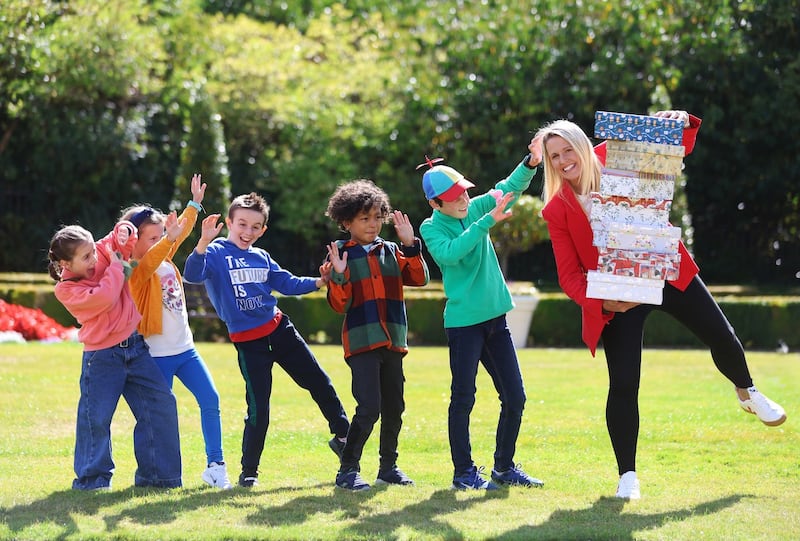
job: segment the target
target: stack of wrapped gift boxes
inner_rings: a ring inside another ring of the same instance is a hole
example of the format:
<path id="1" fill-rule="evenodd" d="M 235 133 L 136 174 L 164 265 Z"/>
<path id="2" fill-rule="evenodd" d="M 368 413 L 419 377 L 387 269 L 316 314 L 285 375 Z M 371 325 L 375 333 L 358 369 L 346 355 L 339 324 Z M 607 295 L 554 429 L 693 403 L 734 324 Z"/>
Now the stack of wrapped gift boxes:
<path id="1" fill-rule="evenodd" d="M 592 192 L 590 219 L 593 232 L 593 242 L 599 253 L 598 269 L 588 272 L 587 297 L 635 302 L 658 305 L 662 302 L 664 281 L 677 279 L 680 260 L 678 249 L 682 230 L 669 224 L 669 215 L 676 181 L 681 173 L 684 150 L 682 143 L 683 124 L 679 121 L 657 117 L 598 111 L 595 116 L 595 137 L 606 140 L 607 149 L 606 166 L 602 171 L 599 192 Z"/>

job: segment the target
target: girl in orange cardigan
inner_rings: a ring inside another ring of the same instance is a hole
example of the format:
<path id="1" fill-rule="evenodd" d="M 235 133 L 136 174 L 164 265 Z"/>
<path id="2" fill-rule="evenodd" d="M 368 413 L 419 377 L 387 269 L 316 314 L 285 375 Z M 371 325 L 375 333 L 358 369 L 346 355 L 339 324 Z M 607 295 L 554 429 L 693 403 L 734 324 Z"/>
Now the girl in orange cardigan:
<path id="1" fill-rule="evenodd" d="M 212 487 L 227 489 L 231 488 L 223 456 L 219 396 L 207 367 L 195 348 L 189 323 L 181 276 L 172 259 L 178 248 L 190 233 L 197 219 L 206 187 L 196 173 L 191 180 L 192 199 L 179 218 L 174 211 L 166 215 L 148 206 L 134 206 L 123 211 L 122 218 L 131 222 L 138 228 L 138 240 L 133 250 L 132 258 L 137 262 L 130 279 L 130 289 L 137 307 L 142 316 L 138 330 L 145 338 L 151 353 L 171 388 L 175 375 L 195 397 L 200 407 L 201 425 L 205 443 L 207 467 L 200 477 Z"/>

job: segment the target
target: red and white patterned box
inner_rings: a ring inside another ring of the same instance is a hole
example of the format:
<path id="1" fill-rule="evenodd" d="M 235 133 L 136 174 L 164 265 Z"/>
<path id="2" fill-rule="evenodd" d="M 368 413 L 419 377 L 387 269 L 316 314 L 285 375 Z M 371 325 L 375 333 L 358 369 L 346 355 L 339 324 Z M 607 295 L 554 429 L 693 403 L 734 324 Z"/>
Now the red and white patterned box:
<path id="1" fill-rule="evenodd" d="M 604 248 L 598 248 L 598 272 L 618 275 L 674 281 L 678 279 L 680 262 L 681 258 L 680 253 L 670 254 L 651 253 L 644 251 L 625 250 Z"/>

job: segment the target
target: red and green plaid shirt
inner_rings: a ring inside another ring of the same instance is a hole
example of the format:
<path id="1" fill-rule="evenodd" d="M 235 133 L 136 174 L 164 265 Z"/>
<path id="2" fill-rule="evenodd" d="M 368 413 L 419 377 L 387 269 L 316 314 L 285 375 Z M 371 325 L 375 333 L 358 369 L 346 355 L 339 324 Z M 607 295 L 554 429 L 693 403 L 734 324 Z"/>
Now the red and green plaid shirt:
<path id="1" fill-rule="evenodd" d="M 428 269 L 421 252 L 421 242 L 417 238 L 414 245 L 401 247 L 392 242 L 379 238 L 366 249 L 352 240 L 337 241 L 340 253 L 347 252 L 347 266 L 343 274 L 333 271 L 328 287 L 327 297 L 329 304 L 336 312 L 345 314 L 342 332 L 345 359 L 359 353 L 385 347 L 394 351 L 407 352 L 407 319 L 402 286 L 424 286 L 429 280 Z"/>

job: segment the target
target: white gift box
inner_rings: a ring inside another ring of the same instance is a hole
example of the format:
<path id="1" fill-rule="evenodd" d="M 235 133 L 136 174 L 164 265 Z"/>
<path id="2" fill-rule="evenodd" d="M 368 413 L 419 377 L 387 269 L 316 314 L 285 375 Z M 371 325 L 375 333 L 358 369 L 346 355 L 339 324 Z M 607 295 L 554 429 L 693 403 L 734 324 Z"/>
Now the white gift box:
<path id="1" fill-rule="evenodd" d="M 618 169 L 603 168 L 600 181 L 600 193 L 609 196 L 623 196 L 635 198 L 673 199 L 675 184 L 677 176 L 654 173 L 627 171 Z"/>
<path id="2" fill-rule="evenodd" d="M 587 274 L 587 291 L 586 296 L 590 298 L 636 302 L 646 304 L 660 305 L 663 300 L 663 294 L 664 280 L 609 274 L 590 270 Z"/>
<path id="3" fill-rule="evenodd" d="M 607 224 L 607 230 L 606 247 L 627 250 L 639 250 L 657 253 L 665 253 L 670 254 L 678 252 L 678 248 L 681 237 L 681 229 L 670 225 L 657 227 L 640 225 L 632 225 L 613 222 Z"/>

